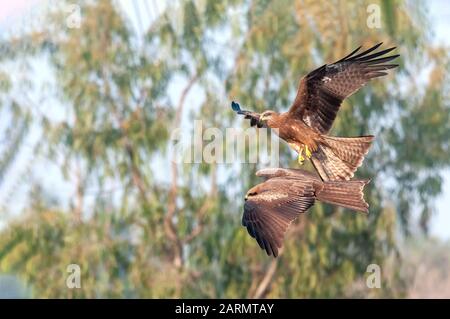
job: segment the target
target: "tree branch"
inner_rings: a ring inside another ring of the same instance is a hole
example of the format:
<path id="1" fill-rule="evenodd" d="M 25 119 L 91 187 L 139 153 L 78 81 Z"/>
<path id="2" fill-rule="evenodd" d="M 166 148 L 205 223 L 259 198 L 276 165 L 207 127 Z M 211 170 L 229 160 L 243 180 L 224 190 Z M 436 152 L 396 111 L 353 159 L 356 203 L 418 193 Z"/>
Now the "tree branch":
<path id="1" fill-rule="evenodd" d="M 278 259 L 273 259 L 269 265 L 269 266 L 266 271 L 265 274 L 257 288 L 253 296 L 253 298 L 258 299 L 264 297 L 271 282 L 276 272 L 277 267 L 278 263 Z M 282 253 L 283 249 L 280 249 L 279 253 L 279 257 Z"/>
<path id="2" fill-rule="evenodd" d="M 84 184 L 82 180 L 80 164 L 78 160 L 76 160 L 75 174 L 76 182 L 76 201 L 74 209 L 74 214 L 75 220 L 77 223 L 81 223 L 82 219 L 82 214 L 84 199 Z"/>
<path id="3" fill-rule="evenodd" d="M 199 210 L 198 215 L 198 224 L 190 233 L 190 234 L 185 237 L 184 241 L 187 243 L 191 242 L 192 240 L 202 232 L 205 222 L 205 215 L 210 209 L 213 204 L 213 200 L 217 195 L 217 177 L 216 164 L 212 164 L 211 182 L 211 186 L 210 191 L 208 196 Z"/>
<path id="4" fill-rule="evenodd" d="M 171 172 L 172 177 L 170 190 L 168 196 L 168 201 L 167 212 L 164 221 L 164 229 L 169 239 L 173 242 L 174 252 L 174 258 L 173 262 L 176 268 L 180 268 L 183 266 L 182 243 L 177 233 L 173 218 L 177 209 L 176 204 L 178 189 L 177 181 L 178 177 L 178 169 L 176 161 L 174 160 L 176 155 L 174 150 L 172 155 Z M 184 106 L 187 95 L 200 76 L 197 72 L 188 82 L 188 83 L 182 92 L 177 106 L 174 124 L 174 128 L 180 127 Z"/>
<path id="5" fill-rule="evenodd" d="M 284 247 L 279 250 L 279 254 L 277 259 L 272 260 L 265 273 L 254 293 L 252 297 L 256 299 L 263 298 L 268 291 L 269 286 L 276 272 L 277 267 L 279 258 L 283 255 Z M 307 223 L 307 218 L 305 215 L 304 218 L 300 220 L 300 222 L 293 224 L 286 237 L 291 236 L 295 237 L 299 236 L 302 237 Z"/>

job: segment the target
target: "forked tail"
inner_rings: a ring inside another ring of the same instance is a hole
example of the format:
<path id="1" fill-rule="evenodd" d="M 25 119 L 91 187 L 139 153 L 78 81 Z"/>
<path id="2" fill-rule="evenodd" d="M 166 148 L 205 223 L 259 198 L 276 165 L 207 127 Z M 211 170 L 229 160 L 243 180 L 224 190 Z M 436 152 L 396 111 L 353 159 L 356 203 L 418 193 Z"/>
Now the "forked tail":
<path id="1" fill-rule="evenodd" d="M 354 180 L 350 181 L 334 181 L 324 182 L 324 187 L 316 195 L 317 199 L 324 202 L 336 205 L 358 211 L 365 212 L 367 213 L 369 205 L 364 199 L 364 195 L 363 190 L 365 185 L 369 183 L 370 180 Z"/>
<path id="2" fill-rule="evenodd" d="M 346 138 L 324 136 L 322 136 L 323 140 L 319 145 L 317 151 L 312 154 L 311 160 L 319 174 L 324 181 L 341 180 L 348 180 L 352 178 L 356 170 L 362 163 L 367 153 L 375 136 L 366 136 Z"/>

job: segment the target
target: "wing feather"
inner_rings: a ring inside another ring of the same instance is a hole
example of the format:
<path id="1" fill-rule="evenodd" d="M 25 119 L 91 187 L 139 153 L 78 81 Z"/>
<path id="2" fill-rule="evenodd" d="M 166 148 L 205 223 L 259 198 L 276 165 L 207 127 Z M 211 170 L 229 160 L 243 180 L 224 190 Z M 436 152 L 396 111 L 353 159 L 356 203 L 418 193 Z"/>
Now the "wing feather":
<path id="1" fill-rule="evenodd" d="M 330 129 L 343 100 L 357 91 L 371 79 L 387 75 L 387 70 L 397 67 L 397 64 L 386 64 L 399 56 L 398 54 L 389 56 L 382 57 L 395 49 L 395 47 L 371 53 L 380 47 L 382 43 L 380 43 L 356 55 L 361 46 L 348 55 L 340 60 L 332 64 L 322 66 L 311 72 L 302 79 L 300 83 L 296 98 L 289 111 L 291 116 L 302 119 L 305 123 L 317 131 L 323 134 L 327 133 Z"/>
<path id="2" fill-rule="evenodd" d="M 248 232 L 257 242 L 261 249 L 265 250 L 267 254 L 276 257 L 283 243 L 284 236 L 289 226 L 297 217 L 301 213 L 303 213 L 313 205 L 315 200 L 312 181 L 303 181 L 281 177 L 277 177 L 264 182 L 263 192 L 255 196 L 250 197 L 245 203 L 244 208 L 244 213 L 242 219 L 242 225 L 246 227 Z"/>

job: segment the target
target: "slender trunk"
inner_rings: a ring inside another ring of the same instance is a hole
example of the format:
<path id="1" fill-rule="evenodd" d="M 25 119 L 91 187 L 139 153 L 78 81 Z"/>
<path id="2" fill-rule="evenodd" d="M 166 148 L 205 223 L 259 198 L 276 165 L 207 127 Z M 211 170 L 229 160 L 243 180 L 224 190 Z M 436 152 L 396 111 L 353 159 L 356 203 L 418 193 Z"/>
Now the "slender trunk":
<path id="1" fill-rule="evenodd" d="M 77 160 L 76 162 L 76 167 L 75 171 L 76 177 L 75 175 L 76 181 L 76 198 L 74 212 L 74 216 L 75 220 L 78 224 L 82 222 L 82 213 L 84 202 L 84 184 L 82 180 L 80 164 Z"/>
<path id="2" fill-rule="evenodd" d="M 164 221 L 164 228 L 168 238 L 172 241 L 174 252 L 173 263 L 176 268 L 181 268 L 183 265 L 183 246 L 180 238 L 177 232 L 173 219 L 177 209 L 176 204 L 178 193 L 178 187 L 177 183 L 178 179 L 178 167 L 174 157 L 177 155 L 174 151 L 171 157 L 171 185 L 168 197 L 168 201 L 167 212 Z M 180 127 L 186 97 L 194 84 L 198 79 L 199 75 L 195 74 L 189 81 L 187 85 L 182 92 L 180 98 L 176 111 L 174 126 L 176 128 Z"/>
<path id="3" fill-rule="evenodd" d="M 278 259 L 273 259 L 269 265 L 265 273 L 265 274 L 257 288 L 253 296 L 253 298 L 258 299 L 264 297 L 267 292 L 269 286 L 276 272 L 277 267 L 278 263 Z M 280 256 L 282 252 L 282 250 L 281 249 L 280 252 Z"/>

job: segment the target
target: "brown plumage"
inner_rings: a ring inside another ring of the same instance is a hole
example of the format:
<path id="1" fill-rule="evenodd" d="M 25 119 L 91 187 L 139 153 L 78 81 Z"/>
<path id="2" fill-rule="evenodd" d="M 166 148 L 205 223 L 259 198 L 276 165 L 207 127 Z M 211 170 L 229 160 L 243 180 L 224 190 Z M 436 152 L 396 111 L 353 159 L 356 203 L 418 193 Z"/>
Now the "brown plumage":
<path id="1" fill-rule="evenodd" d="M 312 206 L 316 200 L 363 212 L 368 212 L 368 205 L 364 199 L 363 188 L 370 181 L 366 180 L 340 181 L 332 181 L 324 182 L 315 174 L 302 170 L 294 169 L 271 168 L 258 171 L 256 176 L 267 177 L 266 181 L 251 188 L 246 194 L 242 222 L 251 236 L 255 238 L 261 248 L 265 250 L 267 254 L 277 257 L 279 249 L 282 247 L 285 233 L 290 225 L 300 213 L 304 213 Z"/>
<path id="2" fill-rule="evenodd" d="M 360 50 L 361 46 L 342 59 L 332 64 L 324 65 L 311 72 L 301 79 L 296 97 L 291 107 L 287 112 L 279 114 L 270 110 L 260 114 L 253 112 L 241 110 L 239 104 L 232 102 L 233 110 L 251 120 L 251 125 L 261 127 L 265 126 L 274 129 L 276 133 L 300 154 L 306 149 L 312 153 L 311 160 L 314 166 L 323 180 L 348 180 L 352 178 L 356 170 L 362 163 L 369 149 L 374 138 L 373 136 L 365 136 L 346 138 L 331 137 L 326 135 L 330 129 L 343 100 L 354 93 L 371 79 L 386 75 L 388 70 L 398 66 L 397 64 L 386 64 L 400 55 L 383 56 L 396 48 L 391 48 L 374 53 L 381 43 L 361 53 L 355 54 Z"/>

